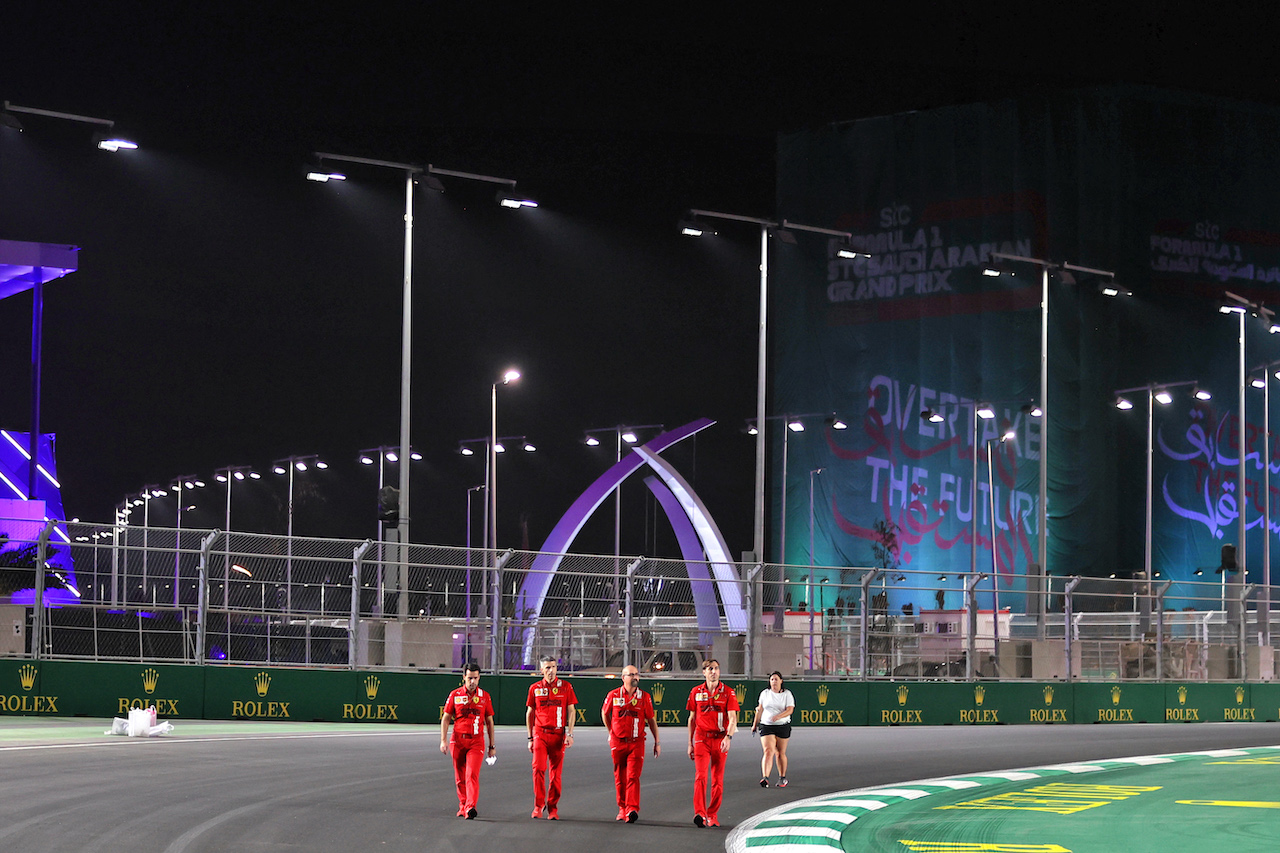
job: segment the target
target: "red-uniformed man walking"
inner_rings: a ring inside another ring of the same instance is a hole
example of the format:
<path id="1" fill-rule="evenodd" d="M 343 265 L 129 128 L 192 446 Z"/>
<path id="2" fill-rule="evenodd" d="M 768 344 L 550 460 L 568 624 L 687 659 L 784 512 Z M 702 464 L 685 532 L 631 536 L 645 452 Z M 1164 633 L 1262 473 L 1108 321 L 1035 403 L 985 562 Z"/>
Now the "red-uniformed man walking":
<path id="1" fill-rule="evenodd" d="M 480 766 L 485 753 L 485 731 L 488 738 L 488 756 L 496 758 L 494 711 L 490 695 L 479 688 L 480 668 L 476 662 L 469 662 L 464 669 L 464 685 L 451 692 L 445 704 L 441 722 L 440 751 L 448 755 L 450 749 L 449 728 L 453 724 L 452 754 L 459 805 L 458 816 L 473 820 L 477 815 Z"/>
<path id="2" fill-rule="evenodd" d="M 533 756 L 532 769 L 535 803 L 531 816 L 535 819 L 541 817 L 545 807 L 547 819 L 558 820 L 558 803 L 560 796 L 564 750 L 571 747 L 574 735 L 576 696 L 571 684 L 557 677 L 557 660 L 550 656 L 544 656 L 539 660 L 543 677 L 529 688 L 527 700 L 526 724 L 528 732 L 529 749 Z"/>
<path id="3" fill-rule="evenodd" d="M 645 727 L 653 732 L 655 757 L 660 755 L 659 734 L 651 696 L 639 688 L 639 673 L 635 666 L 627 665 L 621 671 L 623 685 L 607 694 L 602 709 L 602 720 L 608 732 L 614 771 L 617 801 L 619 808 L 616 820 L 632 823 L 638 821 L 640 802 L 640 779 L 644 761 Z"/>
<path id="4" fill-rule="evenodd" d="M 690 711 L 688 725 L 689 731 L 688 754 L 695 764 L 694 805 L 696 826 L 719 826 L 718 811 L 722 801 L 724 768 L 732 737 L 737 727 L 738 700 L 734 692 L 719 681 L 720 669 L 718 661 L 711 659 L 704 662 L 702 668 L 706 683 L 696 686 L 691 692 L 686 707 Z M 708 792 L 708 773 L 710 782 Z"/>

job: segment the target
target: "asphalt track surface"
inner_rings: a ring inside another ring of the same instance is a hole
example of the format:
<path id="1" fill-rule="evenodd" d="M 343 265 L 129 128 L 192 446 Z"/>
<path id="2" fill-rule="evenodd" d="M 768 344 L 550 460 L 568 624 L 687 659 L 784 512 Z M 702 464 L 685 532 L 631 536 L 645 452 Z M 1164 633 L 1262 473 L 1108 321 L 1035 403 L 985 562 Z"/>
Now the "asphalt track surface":
<path id="1" fill-rule="evenodd" d="M 149 740 L 106 736 L 107 720 L 0 717 L 0 768 L 6 781 L 0 804 L 0 850 L 165 853 L 292 851 L 470 851 L 540 849 L 596 851 L 619 845 L 668 853 L 723 850 L 731 826 L 769 808 L 826 793 L 979 771 L 1198 750 L 1280 744 L 1280 724 L 1233 723 L 899 728 L 796 728 L 790 746 L 789 788 L 759 788 L 759 744 L 744 731 L 735 740 L 729 759 L 721 830 L 692 826 L 692 761 L 685 755 L 685 729 L 663 728 L 664 755 L 646 760 L 640 823 L 617 824 L 608 746 L 601 728 L 584 728 L 567 756 L 559 821 L 531 820 L 530 760 L 522 728 L 500 727 L 498 765 L 482 769 L 478 820 L 457 819 L 451 764 L 438 750 L 437 726 L 178 722 L 173 733 Z"/>

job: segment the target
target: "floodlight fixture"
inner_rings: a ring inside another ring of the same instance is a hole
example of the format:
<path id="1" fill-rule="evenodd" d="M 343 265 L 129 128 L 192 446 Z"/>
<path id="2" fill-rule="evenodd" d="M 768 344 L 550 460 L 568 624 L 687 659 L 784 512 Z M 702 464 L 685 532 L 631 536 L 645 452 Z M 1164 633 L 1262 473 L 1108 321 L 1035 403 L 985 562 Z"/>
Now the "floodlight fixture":
<path id="1" fill-rule="evenodd" d="M 599 446 L 601 442 L 593 435 L 587 435 L 583 440 L 583 442 L 586 446 L 593 447 Z"/>
<path id="2" fill-rule="evenodd" d="M 1020 408 L 1021 412 L 1035 418 L 1040 418 L 1043 414 L 1043 410 L 1037 403 L 1025 403 Z"/>
<path id="3" fill-rule="evenodd" d="M 501 186 L 496 195 L 496 199 L 502 207 L 512 209 L 519 209 L 523 207 L 536 208 L 539 204 L 526 194 L 516 191 L 515 181 Z"/>
<path id="4" fill-rule="evenodd" d="M 1250 383 L 1253 388 L 1260 389 L 1264 388 L 1266 384 L 1266 376 L 1265 372 L 1259 375 L 1253 375 L 1250 380 Z"/>
<path id="5" fill-rule="evenodd" d="M 829 419 L 829 424 L 833 430 L 844 430 L 848 428 L 848 423 L 837 416 L 834 416 Z"/>
<path id="6" fill-rule="evenodd" d="M 1201 387 L 1197 384 L 1193 388 L 1192 394 L 1195 399 L 1202 401 L 1207 401 L 1212 399 L 1212 394 L 1208 390 Z"/>
<path id="7" fill-rule="evenodd" d="M 622 441 L 628 444 L 634 444 L 639 440 L 637 435 L 633 430 L 628 430 L 621 433 L 620 437 Z"/>
<path id="8" fill-rule="evenodd" d="M 1121 410 L 1129 410 L 1133 408 L 1133 402 L 1122 396 L 1117 396 L 1114 403 L 1115 407 Z"/>
<path id="9" fill-rule="evenodd" d="M 976 412 L 977 416 L 985 420 L 996 418 L 996 413 L 994 407 L 990 404 L 986 403 L 982 403 L 977 405 Z"/>
<path id="10" fill-rule="evenodd" d="M 331 181 L 345 181 L 347 177 L 343 173 L 313 169 L 308 171 L 306 178 L 310 181 L 324 183 Z"/>
<path id="11" fill-rule="evenodd" d="M 1160 388 L 1155 391 L 1153 396 L 1156 402 L 1158 402 L 1163 405 L 1169 405 L 1172 401 L 1172 395 L 1167 388 Z"/>
<path id="12" fill-rule="evenodd" d="M 792 418 L 787 421 L 786 425 L 789 430 L 793 432 L 803 432 L 805 428 L 803 421 L 798 418 Z"/>
<path id="13" fill-rule="evenodd" d="M 920 412 L 920 418 L 934 424 L 942 423 L 945 419 L 941 413 L 931 408 L 926 408 Z"/>
<path id="14" fill-rule="evenodd" d="M 1133 292 L 1129 289 L 1116 284 L 1114 279 L 1098 284 L 1099 291 L 1105 296 L 1113 298 L 1122 296 L 1129 297 L 1133 297 Z"/>

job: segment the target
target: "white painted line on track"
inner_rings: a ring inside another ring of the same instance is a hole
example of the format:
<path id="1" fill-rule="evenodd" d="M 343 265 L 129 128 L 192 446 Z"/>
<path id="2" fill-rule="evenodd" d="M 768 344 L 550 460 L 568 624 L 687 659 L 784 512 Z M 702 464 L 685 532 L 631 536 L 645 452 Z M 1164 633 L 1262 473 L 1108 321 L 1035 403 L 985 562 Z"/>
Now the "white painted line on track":
<path id="1" fill-rule="evenodd" d="M 176 738 L 164 736 L 153 738 L 123 738 L 116 736 L 107 736 L 112 740 L 96 741 L 81 741 L 72 743 L 52 744 L 37 744 L 10 746 L 0 746 L 0 752 L 12 751 L 114 746 L 135 742 L 176 743 L 204 743 L 230 741 L 269 740 L 289 740 L 319 738 L 407 736 L 424 737 L 424 731 L 405 732 L 347 732 L 276 735 L 248 734 L 237 736 L 220 736 Z"/>

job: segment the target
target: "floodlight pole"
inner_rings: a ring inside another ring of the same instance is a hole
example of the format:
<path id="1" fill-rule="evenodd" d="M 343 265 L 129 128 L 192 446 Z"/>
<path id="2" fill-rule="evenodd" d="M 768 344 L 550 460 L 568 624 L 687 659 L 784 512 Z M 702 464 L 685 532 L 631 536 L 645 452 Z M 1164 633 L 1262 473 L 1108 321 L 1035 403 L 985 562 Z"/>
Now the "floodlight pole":
<path id="1" fill-rule="evenodd" d="M 760 275 L 757 355 L 755 479 L 754 483 L 753 552 L 755 561 L 766 563 L 764 536 L 765 492 L 767 366 L 768 251 L 768 238 L 771 230 L 796 230 L 839 237 L 847 241 L 853 236 L 850 232 L 804 225 L 783 220 L 779 221 L 755 217 L 697 209 L 691 209 L 691 216 L 755 224 L 760 227 Z M 748 627 L 748 645 L 751 651 L 746 662 L 747 676 L 756 674 L 758 656 L 754 648 L 754 637 L 759 633 L 762 614 L 762 596 L 755 596 Z M 785 561 L 785 554 L 780 558 Z"/>
<path id="2" fill-rule="evenodd" d="M 400 460 L 410 459 L 410 437 L 412 338 L 412 238 L 414 195 L 413 186 L 424 174 L 429 180 L 429 185 L 436 180 L 430 176 L 437 174 L 483 182 L 515 185 L 515 181 L 490 176 L 438 168 L 428 164 L 413 164 L 315 151 L 316 158 L 395 169 L 405 173 L 405 198 L 400 408 Z M 408 618 L 408 552 L 410 513 L 410 472 L 408 463 L 402 460 L 398 481 L 399 485 L 397 529 L 398 573 L 398 619 L 403 622 Z"/>
<path id="3" fill-rule="evenodd" d="M 1042 410 L 1040 444 L 1038 524 L 1039 528 L 1038 558 L 1041 571 L 1048 577 L 1047 491 L 1049 446 L 1049 410 L 1047 398 L 1048 382 L 1049 294 L 1050 272 L 1057 269 L 1115 278 L 1114 272 L 1065 263 L 1057 263 L 1044 259 L 994 252 L 988 256 L 997 261 L 1029 263 L 1039 267 L 1041 272 L 1041 329 L 1040 352 L 1040 395 L 1039 404 Z"/>

